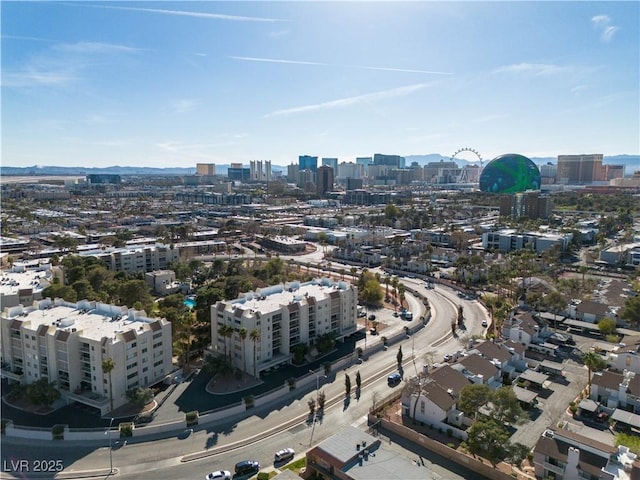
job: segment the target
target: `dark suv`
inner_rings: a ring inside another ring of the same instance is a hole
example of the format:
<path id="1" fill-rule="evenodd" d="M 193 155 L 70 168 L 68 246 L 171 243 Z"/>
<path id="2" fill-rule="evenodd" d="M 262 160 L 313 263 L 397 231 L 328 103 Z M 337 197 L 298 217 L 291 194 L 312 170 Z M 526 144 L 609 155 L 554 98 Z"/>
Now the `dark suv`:
<path id="1" fill-rule="evenodd" d="M 252 473 L 256 473 L 260 469 L 260 465 L 258 461 L 252 460 L 243 460 L 245 461 L 238 462 L 235 466 L 235 474 L 240 476 Z"/>

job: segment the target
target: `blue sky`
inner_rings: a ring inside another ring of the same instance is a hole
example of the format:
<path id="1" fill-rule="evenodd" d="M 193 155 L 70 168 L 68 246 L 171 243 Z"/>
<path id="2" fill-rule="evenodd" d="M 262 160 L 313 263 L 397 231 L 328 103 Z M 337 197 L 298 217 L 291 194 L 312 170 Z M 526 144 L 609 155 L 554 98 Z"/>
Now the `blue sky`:
<path id="1" fill-rule="evenodd" d="M 84 2 L 2 2 L 2 159 L 2 165 L 194 167 L 196 163 L 225 163 L 265 159 L 286 166 L 303 154 L 331 157 L 344 161 L 380 153 L 404 155 L 438 153 L 446 157 L 463 147 L 475 148 L 486 160 L 508 152 L 534 157 L 585 153 L 640 154 L 640 37 L 640 2 L 239 2 Z"/>

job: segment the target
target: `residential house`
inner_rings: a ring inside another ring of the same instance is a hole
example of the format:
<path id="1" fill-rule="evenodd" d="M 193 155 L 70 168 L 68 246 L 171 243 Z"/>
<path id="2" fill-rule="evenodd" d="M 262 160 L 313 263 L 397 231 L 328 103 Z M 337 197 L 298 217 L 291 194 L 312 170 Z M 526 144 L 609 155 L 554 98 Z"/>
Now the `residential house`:
<path id="1" fill-rule="evenodd" d="M 520 343 L 526 346 L 533 343 L 542 343 L 544 338 L 550 335 L 548 331 L 546 322 L 533 316 L 529 311 L 517 313 L 505 320 L 502 331 L 503 338 L 511 341 Z"/>
<path id="2" fill-rule="evenodd" d="M 620 373 L 609 371 L 595 373 L 592 378 L 590 394 L 590 399 L 600 404 L 603 409 L 611 414 L 611 418 L 617 421 L 629 424 L 631 427 L 640 428 L 640 375 L 627 371 Z"/>
<path id="3" fill-rule="evenodd" d="M 614 370 L 622 371 L 626 370 L 640 375 L 640 335 L 626 335 L 621 340 L 617 349 L 608 355 L 608 362 Z"/>
<path id="4" fill-rule="evenodd" d="M 488 386 L 494 390 L 502 386 L 500 369 L 489 360 L 478 354 L 472 354 L 462 357 L 454 364 L 451 367 L 461 373 L 474 384 L 483 384 Z"/>
<path id="5" fill-rule="evenodd" d="M 544 432 L 534 447 L 534 455 L 535 477 L 539 479 L 553 478 L 576 479 L 629 480 L 637 478 L 640 474 L 640 470 L 637 465 L 636 455 L 630 452 L 628 448 L 621 446 L 617 448 L 568 430 L 550 428 Z"/>

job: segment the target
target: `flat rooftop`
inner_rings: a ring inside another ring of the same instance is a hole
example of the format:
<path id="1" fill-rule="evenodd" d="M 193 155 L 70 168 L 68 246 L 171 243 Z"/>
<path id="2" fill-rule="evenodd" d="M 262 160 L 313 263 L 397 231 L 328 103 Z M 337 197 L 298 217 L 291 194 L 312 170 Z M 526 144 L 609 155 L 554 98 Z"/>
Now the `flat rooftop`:
<path id="1" fill-rule="evenodd" d="M 99 341 L 104 337 L 113 337 L 115 333 L 120 333 L 131 330 L 137 330 L 145 324 L 149 324 L 160 319 L 150 319 L 142 316 L 136 319 L 130 318 L 128 314 L 120 311 L 120 307 L 112 307 L 112 310 L 102 309 L 95 309 L 91 310 L 67 306 L 58 305 L 50 308 L 36 309 L 10 318 L 25 322 L 30 322 L 30 328 L 35 331 L 42 325 L 46 325 L 52 328 L 68 331 L 75 328 L 86 338 Z"/>
<path id="2" fill-rule="evenodd" d="M 348 290 L 352 285 L 347 282 L 333 282 L 327 278 L 304 283 L 293 282 L 286 285 L 278 285 L 259 289 L 255 292 L 246 293 L 242 297 L 227 303 L 243 309 L 265 312 L 275 311 L 280 309 L 282 305 L 287 305 L 294 302 L 302 300 L 306 297 L 312 297 L 320 301 L 328 297 L 332 292 Z"/>

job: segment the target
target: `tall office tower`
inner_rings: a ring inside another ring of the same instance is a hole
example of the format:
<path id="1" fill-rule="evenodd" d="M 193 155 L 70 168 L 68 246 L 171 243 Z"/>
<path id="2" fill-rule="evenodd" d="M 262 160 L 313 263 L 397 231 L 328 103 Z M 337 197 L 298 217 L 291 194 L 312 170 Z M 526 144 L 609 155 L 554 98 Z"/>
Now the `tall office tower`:
<path id="1" fill-rule="evenodd" d="M 326 192 L 333 191 L 334 176 L 334 172 L 332 167 L 324 165 L 319 167 L 317 172 L 316 191 L 320 196 L 324 196 Z"/>
<path id="2" fill-rule="evenodd" d="M 352 162 L 344 162 L 338 165 L 338 173 L 337 177 L 341 179 L 352 178 L 363 178 L 363 166 L 356 164 Z"/>
<path id="3" fill-rule="evenodd" d="M 397 155 L 388 155 L 375 153 L 374 155 L 373 162 L 374 165 L 384 165 L 396 168 L 405 168 L 405 158 L 401 156 Z"/>
<path id="4" fill-rule="evenodd" d="M 265 161 L 265 166 L 263 179 L 268 182 L 271 181 L 272 177 L 271 163 L 270 159 Z"/>
<path id="5" fill-rule="evenodd" d="M 244 168 L 242 163 L 231 163 L 228 169 L 227 175 L 230 180 L 245 181 L 250 179 L 250 172 L 251 172 L 250 168 Z"/>
<path id="6" fill-rule="evenodd" d="M 261 161 L 250 160 L 250 179 L 253 180 L 259 180 L 260 178 L 262 163 Z"/>
<path id="7" fill-rule="evenodd" d="M 211 164 L 197 163 L 196 166 L 196 175 L 211 176 L 215 176 L 215 164 Z"/>
<path id="8" fill-rule="evenodd" d="M 547 164 L 539 166 L 541 177 L 541 184 L 552 184 L 556 182 L 557 174 L 557 166 L 549 162 Z"/>
<path id="9" fill-rule="evenodd" d="M 315 173 L 311 170 L 306 169 L 304 170 L 300 170 L 298 176 L 298 180 L 297 185 L 301 188 L 306 192 L 311 192 L 315 191 Z"/>
<path id="10" fill-rule="evenodd" d="M 300 170 L 298 165 L 294 164 L 290 164 L 287 168 L 287 180 L 292 183 L 298 183 L 299 176 L 299 172 Z"/>
<path id="11" fill-rule="evenodd" d="M 609 164 L 607 165 L 603 165 L 603 180 L 609 181 L 616 178 L 624 178 L 625 169 L 625 165 L 613 165 Z"/>
<path id="12" fill-rule="evenodd" d="M 356 157 L 356 164 L 364 166 L 363 167 L 364 177 L 368 177 L 369 175 L 369 166 L 373 164 L 373 158 L 371 157 Z"/>
<path id="13" fill-rule="evenodd" d="M 334 175 L 337 175 L 338 165 L 338 158 L 326 157 L 322 159 L 322 165 L 324 166 L 328 166 L 332 168 L 333 168 Z"/>
<path id="14" fill-rule="evenodd" d="M 298 165 L 300 170 L 310 170 L 315 173 L 317 170 L 317 163 L 318 157 L 316 156 L 300 155 Z"/>
<path id="15" fill-rule="evenodd" d="M 603 154 L 584 154 L 582 155 L 559 155 L 558 160 L 557 175 L 558 183 L 573 184 L 581 184 L 594 182 L 603 180 L 603 170 L 602 168 Z"/>

